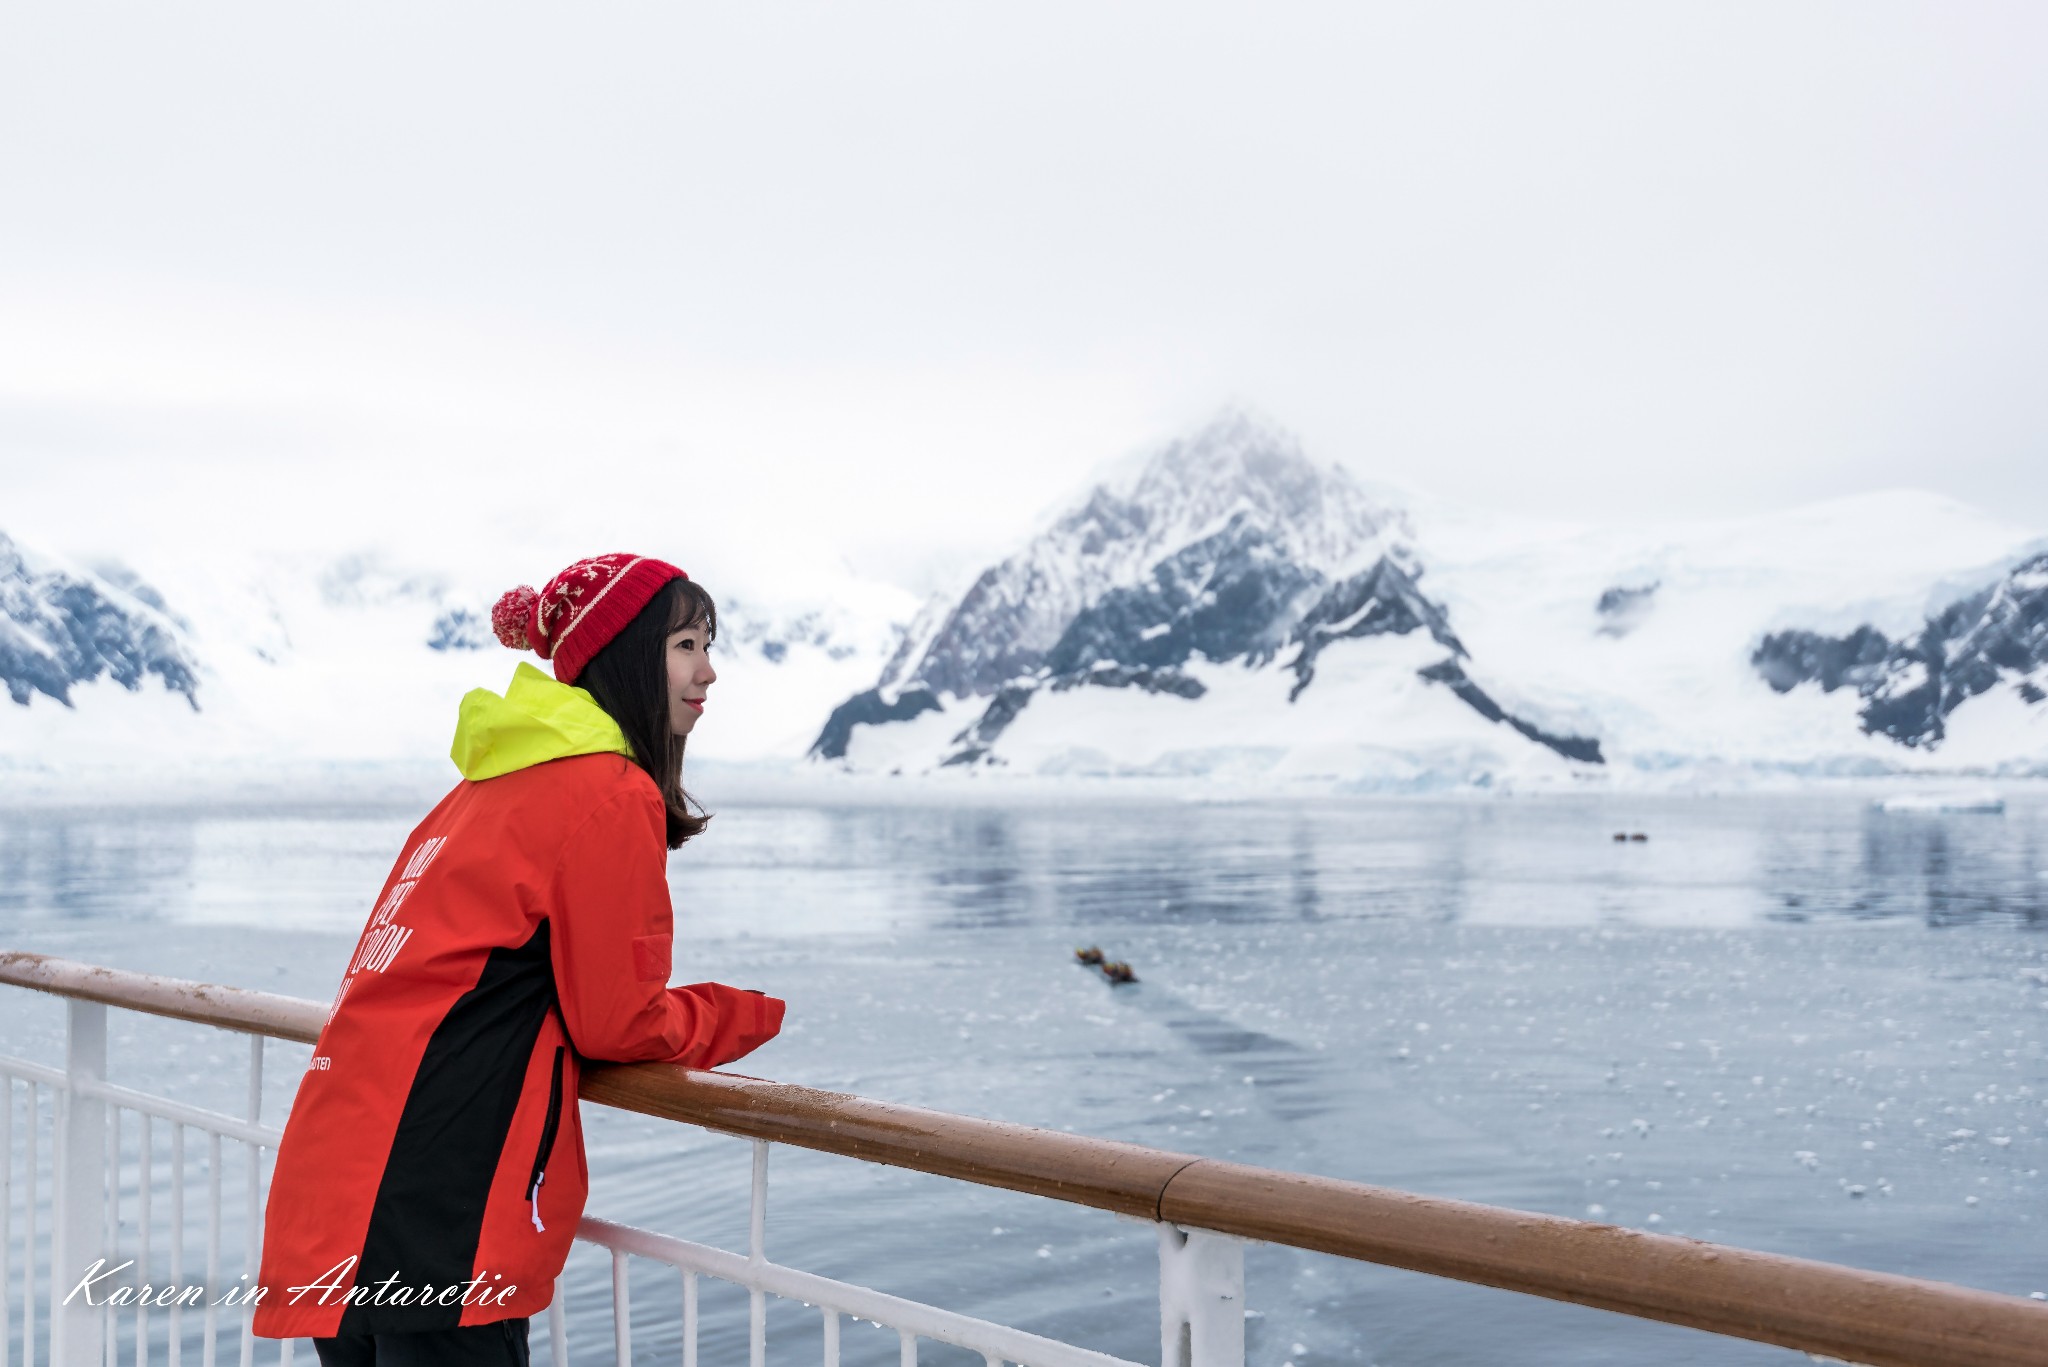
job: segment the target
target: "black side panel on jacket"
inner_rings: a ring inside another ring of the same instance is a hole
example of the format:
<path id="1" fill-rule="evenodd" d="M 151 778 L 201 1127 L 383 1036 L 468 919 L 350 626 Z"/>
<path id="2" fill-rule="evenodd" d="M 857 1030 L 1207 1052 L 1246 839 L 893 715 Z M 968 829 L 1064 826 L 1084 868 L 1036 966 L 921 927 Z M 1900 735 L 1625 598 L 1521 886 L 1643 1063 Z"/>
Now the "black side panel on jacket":
<path id="1" fill-rule="evenodd" d="M 447 1306 L 392 1305 L 388 1300 L 400 1288 L 440 1290 L 471 1281 L 490 1186 L 520 1095 L 525 1070 L 554 995 L 547 922 L 522 946 L 492 950 L 475 985 L 450 1008 L 430 1037 L 405 1102 L 373 1207 L 354 1286 L 369 1289 L 390 1280 L 384 1304 L 364 1304 L 360 1291 L 345 1310 L 338 1330 L 342 1334 L 455 1328 L 463 1311 L 458 1292 Z"/>

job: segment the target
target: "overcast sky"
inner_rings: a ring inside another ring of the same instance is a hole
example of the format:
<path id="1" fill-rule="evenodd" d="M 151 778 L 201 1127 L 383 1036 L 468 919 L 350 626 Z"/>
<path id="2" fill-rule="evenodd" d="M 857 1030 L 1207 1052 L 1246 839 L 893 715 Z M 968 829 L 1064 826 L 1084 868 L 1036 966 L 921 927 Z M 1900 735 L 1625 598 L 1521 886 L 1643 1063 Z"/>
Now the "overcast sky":
<path id="1" fill-rule="evenodd" d="M 1097 466 L 1244 400 L 1367 477 L 1519 511 L 1613 520 L 1746 512 L 1875 487 L 1927 486 L 2048 527 L 2048 7 L 2037 4 L 1133 4 L 379 4 L 116 5 L 10 0 L 0 30 L 0 530 L 73 552 L 165 545 L 173 532 L 283 544 L 573 556 L 600 540 L 699 558 L 761 580 L 835 562 L 920 590 L 1008 545 Z"/>

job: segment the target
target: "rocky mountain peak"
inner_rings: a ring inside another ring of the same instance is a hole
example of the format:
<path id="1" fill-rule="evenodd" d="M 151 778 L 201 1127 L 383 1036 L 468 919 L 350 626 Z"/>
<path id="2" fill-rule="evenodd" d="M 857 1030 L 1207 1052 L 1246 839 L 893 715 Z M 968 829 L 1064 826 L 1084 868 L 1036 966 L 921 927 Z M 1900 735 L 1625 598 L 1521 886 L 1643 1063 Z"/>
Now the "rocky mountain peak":
<path id="1" fill-rule="evenodd" d="M 1164 444 L 1117 486 L 1097 486 L 1074 515 L 1138 533 L 1155 559 L 1211 534 L 1237 516 L 1274 538 L 1281 551 L 1307 569 L 1334 574 L 1367 545 L 1388 532 L 1407 533 L 1404 515 L 1371 499 L 1341 466 L 1310 462 L 1294 434 L 1248 409 L 1229 406 L 1192 432 Z"/>
<path id="2" fill-rule="evenodd" d="M 916 655 L 893 660 L 878 685 L 887 695 L 914 686 L 961 696 L 990 696 L 1009 681 L 1044 668 L 1063 641 L 1082 650 L 1069 631 L 1095 615 L 1086 637 L 1128 617 L 1146 629 L 1162 631 L 1158 611 L 1195 612 L 1219 586 L 1207 580 L 1224 573 L 1245 604 L 1263 604 L 1258 622 L 1233 619 L 1209 645 L 1221 650 L 1225 637 L 1238 649 L 1286 630 L 1270 616 L 1287 610 L 1304 589 L 1381 557 L 1407 530 L 1401 512 L 1378 504 L 1340 467 L 1309 462 L 1294 436 L 1243 409 L 1227 409 L 1194 431 L 1166 443 L 1117 477 L 1093 484 L 1016 553 L 985 571 L 943 615 L 908 632 L 904 645 Z M 1152 649 L 1163 654 L 1189 644 L 1178 636 Z M 1212 627 L 1194 623 L 1204 641 Z"/>

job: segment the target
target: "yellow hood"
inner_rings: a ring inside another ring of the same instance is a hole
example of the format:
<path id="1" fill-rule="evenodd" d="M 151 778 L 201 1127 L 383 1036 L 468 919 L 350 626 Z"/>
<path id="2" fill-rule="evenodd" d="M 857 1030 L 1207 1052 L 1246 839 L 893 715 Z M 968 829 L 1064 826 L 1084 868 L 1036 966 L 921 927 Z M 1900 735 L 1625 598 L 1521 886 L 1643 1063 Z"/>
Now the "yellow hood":
<path id="1" fill-rule="evenodd" d="M 586 690 L 563 684 L 526 662 L 519 663 L 503 697 L 485 688 L 473 689 L 462 698 L 451 756 L 465 780 L 484 780 L 558 758 L 593 753 L 633 753 L 620 728 Z"/>

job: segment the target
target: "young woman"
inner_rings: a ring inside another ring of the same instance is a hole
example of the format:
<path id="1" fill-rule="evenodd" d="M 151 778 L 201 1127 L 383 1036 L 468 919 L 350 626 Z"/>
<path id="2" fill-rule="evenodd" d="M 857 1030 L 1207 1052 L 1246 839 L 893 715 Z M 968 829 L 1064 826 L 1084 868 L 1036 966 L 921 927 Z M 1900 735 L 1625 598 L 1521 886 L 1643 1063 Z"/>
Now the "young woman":
<path id="1" fill-rule="evenodd" d="M 255 1333 L 274 1338 L 313 1336 L 322 1364 L 526 1364 L 528 1317 L 548 1306 L 585 1202 L 587 1175 L 576 1097 L 584 1060 L 661 1061 L 708 1069 L 743 1057 L 780 1030 L 782 1000 L 710 982 L 670 989 L 672 920 L 665 855 L 705 827 L 680 786 L 685 740 L 704 709 L 716 617 L 712 599 L 676 567 L 644 556 L 606 555 L 572 564 L 538 593 L 525 586 L 503 596 L 492 615 L 500 640 L 553 661 L 554 678 L 522 662 L 503 696 L 479 688 L 463 698 L 452 753 L 463 779 L 410 835 L 369 917 L 303 1079 L 278 1151 L 266 1214 Z"/>

